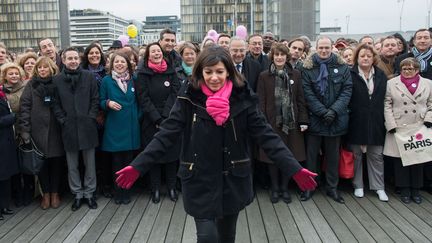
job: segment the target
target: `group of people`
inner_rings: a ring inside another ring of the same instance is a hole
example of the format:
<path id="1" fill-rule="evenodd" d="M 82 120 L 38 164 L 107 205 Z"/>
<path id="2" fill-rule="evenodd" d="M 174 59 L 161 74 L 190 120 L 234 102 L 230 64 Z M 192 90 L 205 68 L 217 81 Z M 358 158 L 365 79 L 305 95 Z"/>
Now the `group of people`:
<path id="1" fill-rule="evenodd" d="M 176 33 L 168 28 L 160 32 L 160 40 L 139 49 L 115 41 L 107 53 L 96 40 L 82 51 L 72 46 L 59 52 L 50 38 L 40 40 L 38 54 L 30 50 L 15 60 L 8 60 L 6 46 L 0 43 L 0 155 L 3 159 L 0 163 L 0 219 L 6 214 L 12 214 L 10 203 L 12 195 L 17 206 L 30 204 L 34 194 L 35 176 L 21 173 L 18 160 L 17 145 L 33 143 L 44 153 L 45 162 L 37 177 L 42 190 L 41 209 L 59 208 L 62 177 L 67 167 L 68 185 L 75 198 L 71 210 L 78 210 L 84 202 L 92 209 L 97 208 L 96 193 L 97 184 L 105 197 L 113 197 L 117 204 L 131 203 L 130 188 L 141 175 L 149 174 L 152 201 L 159 204 L 162 180 L 164 176 L 168 196 L 173 202 L 178 199 L 178 189 L 182 190 L 186 212 L 195 218 L 198 242 L 234 242 L 237 214 L 253 200 L 253 180 L 266 185 L 266 174 L 269 179 L 269 198 L 274 204 L 281 200 L 290 204 L 289 182 L 292 177 L 300 188 L 302 202 L 311 199 L 316 186 L 324 183 L 327 195 L 336 202 L 345 203 L 338 190 L 339 176 L 339 151 L 342 146 L 354 152 L 353 194 L 359 198 L 364 196 L 363 161 L 367 163 L 369 186 L 382 201 L 387 201 L 384 174 L 393 181 L 403 203 L 421 203 L 422 198 L 418 190 L 424 187 L 432 193 L 432 168 L 427 162 L 404 167 L 394 134 L 407 123 L 432 128 L 432 35 L 428 29 L 420 29 L 415 33 L 411 49 L 401 36 L 396 34 L 376 41 L 370 36 L 365 36 L 358 41 L 340 39 L 334 42 L 329 37 L 319 37 L 314 48 L 307 37 L 279 41 L 270 33 L 250 35 L 247 39 L 230 35 L 207 36 L 202 43 L 176 42 Z"/>

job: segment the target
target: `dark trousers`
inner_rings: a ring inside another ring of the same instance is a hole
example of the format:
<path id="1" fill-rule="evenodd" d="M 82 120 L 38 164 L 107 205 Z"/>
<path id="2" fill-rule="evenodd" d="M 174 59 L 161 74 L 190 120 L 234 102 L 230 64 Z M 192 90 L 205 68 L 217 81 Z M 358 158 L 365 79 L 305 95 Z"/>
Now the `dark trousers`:
<path id="1" fill-rule="evenodd" d="M 339 158 L 340 140 L 339 136 L 334 137 L 318 136 L 312 135 L 308 135 L 307 144 L 307 162 L 306 164 L 308 169 L 319 174 L 319 167 L 320 165 L 318 157 L 322 142 L 323 144 L 323 150 L 324 158 L 326 162 L 326 175 L 327 189 L 334 190 L 332 189 L 337 189 L 339 178 Z"/>
<path id="2" fill-rule="evenodd" d="M 159 190 L 161 185 L 161 172 L 163 167 L 164 169 L 166 180 L 166 184 L 168 189 L 175 189 L 176 182 L 177 166 L 177 162 L 168 162 L 170 163 L 160 164 L 156 164 L 151 167 L 150 172 L 151 187 L 152 191 L 157 190 Z"/>
<path id="3" fill-rule="evenodd" d="M 111 178 L 115 177 L 115 173 L 120 170 L 129 165 L 129 163 L 133 160 L 134 156 L 134 151 L 122 151 L 118 152 L 113 152 L 111 156 L 112 160 L 112 173 Z M 125 196 L 129 196 L 128 191 L 120 188 L 114 182 L 115 186 L 116 194 L 121 194 Z M 121 195 L 116 195 L 119 196 Z"/>
<path id="4" fill-rule="evenodd" d="M 236 227 L 238 213 L 231 215 L 227 215 L 222 218 L 212 219 L 200 219 L 194 218 L 196 226 L 197 234 L 197 243 L 235 243 Z"/>
<path id="5" fill-rule="evenodd" d="M 112 177 L 112 171 L 114 170 L 112 167 L 112 157 L 111 153 L 97 149 L 95 153 L 96 171 L 97 181 L 99 185 L 99 190 L 102 186 L 102 188 L 111 188 L 112 184 L 113 184 Z"/>
<path id="6" fill-rule="evenodd" d="M 62 173 L 63 168 L 65 163 L 64 157 L 53 157 L 55 158 L 50 158 L 46 159 L 44 164 L 38 176 L 42 190 L 43 193 L 58 193 L 61 181 Z"/>
<path id="7" fill-rule="evenodd" d="M 392 160 L 394 165 L 395 181 L 395 187 L 406 188 L 419 189 L 424 186 L 423 185 L 423 169 L 424 165 L 423 164 L 419 164 L 407 166 L 402 166 L 402 162 L 400 158 L 391 157 L 391 161 Z"/>
<path id="8" fill-rule="evenodd" d="M 279 168 L 273 164 L 269 164 L 268 167 L 270 175 L 271 183 L 271 190 L 277 192 L 282 191 L 280 192 L 284 192 L 288 191 L 288 185 L 290 178 L 290 177 L 282 173 L 281 172 Z"/>
<path id="9" fill-rule="evenodd" d="M 18 206 L 24 203 L 26 205 L 30 203 L 33 199 L 35 188 L 35 176 L 33 175 L 24 174 L 20 173 L 20 174 L 13 175 L 11 179 L 12 187 L 12 195 L 14 199 L 17 206 Z"/>
<path id="10" fill-rule="evenodd" d="M 9 179 L 5 180 L 0 180 L 0 209 L 9 208 L 10 204 L 11 196 L 11 180 Z"/>
<path id="11" fill-rule="evenodd" d="M 428 163 L 424 163 L 424 186 L 430 188 L 432 187 L 432 162 L 426 162 Z"/>

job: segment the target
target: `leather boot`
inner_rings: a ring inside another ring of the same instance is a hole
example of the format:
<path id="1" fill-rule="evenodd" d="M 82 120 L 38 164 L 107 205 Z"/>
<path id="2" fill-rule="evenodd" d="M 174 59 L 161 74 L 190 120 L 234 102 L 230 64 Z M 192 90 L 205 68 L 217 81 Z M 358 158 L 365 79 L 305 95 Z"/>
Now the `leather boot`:
<path id="1" fill-rule="evenodd" d="M 54 209 L 59 207 L 60 205 L 60 201 L 59 194 L 57 193 L 51 193 L 51 207 L 54 208 Z"/>
<path id="2" fill-rule="evenodd" d="M 42 209 L 45 210 L 49 208 L 50 206 L 50 194 L 48 193 L 43 193 L 43 194 L 40 206 L 41 206 Z"/>

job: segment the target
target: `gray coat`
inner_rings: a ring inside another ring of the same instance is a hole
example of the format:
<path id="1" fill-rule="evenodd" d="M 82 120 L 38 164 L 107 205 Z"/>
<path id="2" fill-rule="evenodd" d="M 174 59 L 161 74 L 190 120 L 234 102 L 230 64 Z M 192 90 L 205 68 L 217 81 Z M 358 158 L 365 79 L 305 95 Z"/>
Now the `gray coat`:
<path id="1" fill-rule="evenodd" d="M 96 124 L 96 119 L 99 108 L 99 96 L 97 82 L 95 79 L 93 74 L 85 70 L 80 70 L 77 79 L 75 82 L 66 76 L 65 69 L 58 75 L 53 78 L 54 83 L 56 87 L 57 98 L 58 102 L 54 102 L 54 112 L 57 119 L 62 127 L 62 136 L 65 150 L 72 152 L 94 148 L 98 145 L 98 136 Z"/>
<path id="2" fill-rule="evenodd" d="M 40 97 L 32 85 L 37 81 L 31 80 L 26 86 L 20 100 L 20 108 L 19 125 L 22 133 L 26 133 L 30 134 L 39 150 L 44 153 L 45 157 L 49 158 L 61 156 L 65 154 L 62 141 L 60 125 L 55 118 L 54 114 L 48 105 L 45 105 L 43 99 L 45 97 Z"/>
<path id="3" fill-rule="evenodd" d="M 408 90 L 405 85 L 401 81 L 399 76 L 398 76 L 388 81 L 386 94 L 384 104 L 384 108 L 385 126 L 388 131 L 395 128 L 401 127 L 406 124 L 414 124 L 418 122 L 432 122 L 432 80 L 426 79 L 421 77 L 417 89 L 413 96 Z M 388 156 L 395 157 L 401 157 L 396 143 L 394 134 L 388 133 L 386 135 L 383 153 Z"/>

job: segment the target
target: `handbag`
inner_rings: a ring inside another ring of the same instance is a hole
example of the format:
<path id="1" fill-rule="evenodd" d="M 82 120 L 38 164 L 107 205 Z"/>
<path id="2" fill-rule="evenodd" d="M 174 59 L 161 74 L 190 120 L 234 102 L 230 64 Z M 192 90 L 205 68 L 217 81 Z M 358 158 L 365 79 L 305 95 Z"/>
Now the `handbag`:
<path id="1" fill-rule="evenodd" d="M 340 149 L 339 168 L 339 176 L 340 178 L 349 179 L 354 177 L 354 156 L 353 152 L 350 151 L 341 146 Z"/>
<path id="2" fill-rule="evenodd" d="M 407 166 L 432 161 L 432 129 L 428 128 L 421 123 L 417 123 L 413 124 L 409 124 L 402 127 L 398 127 L 397 131 L 394 135 L 396 143 L 398 147 L 403 166 Z"/>
<path id="3" fill-rule="evenodd" d="M 30 143 L 25 144 L 22 140 L 18 146 L 19 152 L 19 161 L 21 173 L 32 175 L 37 175 L 40 171 L 45 161 L 45 157 L 43 153 L 37 148 L 33 140 L 34 139 L 30 139 Z"/>

